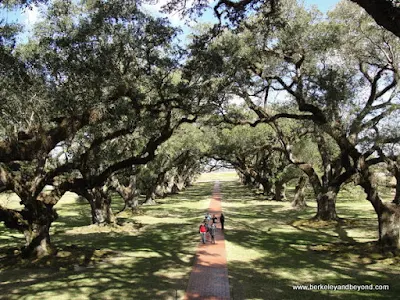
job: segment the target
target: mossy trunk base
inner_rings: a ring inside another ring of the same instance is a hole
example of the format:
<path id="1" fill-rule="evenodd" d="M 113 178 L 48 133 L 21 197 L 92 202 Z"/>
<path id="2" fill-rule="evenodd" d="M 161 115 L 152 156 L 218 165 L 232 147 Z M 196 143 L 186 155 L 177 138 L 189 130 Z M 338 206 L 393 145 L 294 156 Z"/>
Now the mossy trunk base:
<path id="1" fill-rule="evenodd" d="M 34 224 L 30 230 L 24 232 L 26 240 L 26 247 L 23 249 L 22 254 L 24 257 L 31 258 L 40 258 L 49 255 L 53 252 L 53 248 L 51 247 L 49 229 L 50 225 L 40 225 Z"/>
<path id="2" fill-rule="evenodd" d="M 328 221 L 334 221 L 338 220 L 338 217 L 336 211 L 336 198 L 337 194 L 332 192 L 328 192 L 319 196 L 317 200 L 317 213 L 315 217 L 314 218 L 315 220 Z"/>
<path id="3" fill-rule="evenodd" d="M 381 233 L 380 242 L 383 248 L 390 251 L 394 250 L 396 251 L 400 250 L 400 206 L 392 203 L 382 205 L 382 213 L 380 217 L 380 223 Z"/>
<path id="4" fill-rule="evenodd" d="M 305 189 L 307 181 L 307 179 L 305 176 L 301 176 L 303 177 L 300 177 L 295 189 L 295 194 L 294 198 L 292 202 L 292 207 L 295 209 L 301 210 L 306 208 L 307 206 L 305 199 Z"/>

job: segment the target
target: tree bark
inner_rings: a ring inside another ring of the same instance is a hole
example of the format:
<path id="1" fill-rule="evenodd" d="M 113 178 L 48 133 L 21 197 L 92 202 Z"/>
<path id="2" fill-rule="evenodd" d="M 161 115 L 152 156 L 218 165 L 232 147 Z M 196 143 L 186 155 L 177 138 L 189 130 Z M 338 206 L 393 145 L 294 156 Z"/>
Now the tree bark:
<path id="1" fill-rule="evenodd" d="M 51 254 L 52 250 L 49 232 L 52 222 L 56 220 L 58 216 L 53 207 L 58 201 L 61 196 L 62 191 L 57 188 L 45 191 L 39 191 L 41 186 L 35 182 L 27 182 L 32 185 L 20 185 L 16 183 L 15 184 L 18 188 L 19 193 L 16 194 L 21 198 L 21 202 L 24 206 L 23 210 L 20 211 L 4 208 L 0 206 L 0 221 L 3 221 L 6 226 L 11 229 L 15 229 L 24 234 L 26 241 L 25 246 L 22 253 L 24 257 L 30 257 L 39 258 Z M 31 194 L 32 191 L 38 191 L 38 193 Z"/>
<path id="2" fill-rule="evenodd" d="M 252 176 L 246 173 L 247 174 L 241 173 L 239 174 L 242 174 L 241 178 L 241 182 L 245 185 L 252 186 L 254 182 L 253 181 L 253 180 Z"/>
<path id="3" fill-rule="evenodd" d="M 392 203 L 382 204 L 382 210 L 380 218 L 381 226 L 380 224 L 381 230 L 381 236 L 380 241 L 384 249 L 392 250 L 396 250 L 400 249 L 400 206 Z"/>
<path id="4" fill-rule="evenodd" d="M 48 224 L 32 224 L 29 229 L 24 232 L 24 234 L 26 241 L 26 246 L 23 251 L 23 256 L 27 257 L 31 257 L 40 258 L 47 255 L 51 254 L 53 250 L 51 246 L 49 230 L 50 230 L 51 222 L 46 223 Z"/>
<path id="5" fill-rule="evenodd" d="M 167 190 L 166 183 L 162 184 L 161 184 L 156 187 L 155 193 L 157 197 L 161 197 L 161 198 L 165 197 L 167 193 L 166 190 Z"/>
<path id="6" fill-rule="evenodd" d="M 144 205 L 155 205 L 156 203 L 154 199 L 155 199 L 155 195 L 154 192 L 149 192 L 146 196 L 146 201 L 145 199 Z"/>
<path id="7" fill-rule="evenodd" d="M 329 188 L 327 192 L 322 193 L 318 194 L 317 199 L 317 213 L 314 219 L 319 220 L 326 221 L 337 220 L 338 218 L 336 211 L 336 199 L 338 191 L 338 189 L 333 188 Z"/>
<path id="8" fill-rule="evenodd" d="M 398 1 L 390 0 L 350 0 L 356 3 L 360 6 L 364 8 L 371 17 L 380 25 L 384 27 L 400 38 L 400 8 L 399 4 L 394 4 Z"/>
<path id="9" fill-rule="evenodd" d="M 22 254 L 26 257 L 32 257 L 39 258 L 51 254 L 52 250 L 49 232 L 52 222 L 56 220 L 58 216 L 53 207 L 56 202 L 49 199 L 54 199 L 49 194 L 47 198 L 40 198 L 44 201 L 54 202 L 52 203 L 46 203 L 36 200 L 29 201 L 21 213 L 21 214 L 28 222 L 29 226 L 23 230 L 24 235 L 26 240 L 26 244 Z"/>
<path id="10" fill-rule="evenodd" d="M 396 180 L 395 191 L 395 195 L 393 201 L 394 204 L 400 205 L 400 169 L 398 165 L 396 163 L 395 167 L 394 172 L 393 171 Z"/>
<path id="11" fill-rule="evenodd" d="M 185 187 L 185 178 L 183 176 L 179 175 L 177 175 L 177 179 L 176 184 L 179 191 L 182 191 Z"/>
<path id="12" fill-rule="evenodd" d="M 393 203 L 399 205 L 400 205 L 400 181 L 397 181 L 396 185 L 395 198 L 394 196 Z"/>
<path id="13" fill-rule="evenodd" d="M 137 191 L 136 188 L 136 176 L 133 175 L 129 177 L 129 184 L 126 186 L 120 183 L 120 182 L 114 175 L 111 179 L 111 185 L 117 192 L 122 198 L 124 201 L 124 207 L 119 213 L 123 211 L 128 208 L 128 209 L 133 210 L 137 209 L 138 205 Z"/>
<path id="14" fill-rule="evenodd" d="M 337 220 L 338 218 L 336 211 L 336 198 L 338 193 L 340 189 L 340 184 L 336 186 L 329 185 L 329 182 L 322 184 L 316 172 L 313 167 L 309 164 L 300 164 L 299 167 L 308 177 L 310 183 L 312 187 L 317 200 L 317 213 L 313 219 L 318 220 L 322 220 L 326 221 L 333 220 Z"/>
<path id="15" fill-rule="evenodd" d="M 360 163 L 360 176 L 358 184 L 362 187 L 367 195 L 367 199 L 371 202 L 378 218 L 378 226 L 379 242 L 382 246 L 384 250 L 400 250 L 400 205 L 393 203 L 383 203 L 376 188 L 372 173 L 368 169 L 364 163 Z"/>
<path id="16" fill-rule="evenodd" d="M 276 201 L 285 201 L 287 200 L 285 192 L 286 188 L 286 184 L 282 181 L 277 181 L 275 184 L 275 197 L 274 197 Z"/>
<path id="17" fill-rule="evenodd" d="M 172 177 L 168 178 L 167 184 L 166 182 L 165 185 L 164 194 L 171 194 L 172 192 L 172 190 L 174 186 L 174 179 L 175 178 Z"/>
<path id="18" fill-rule="evenodd" d="M 107 192 L 102 191 L 102 188 L 96 188 L 92 189 L 85 194 L 85 196 L 89 202 L 91 207 L 92 224 L 109 224 L 114 223 L 115 219 L 111 209 L 111 198 Z"/>
<path id="19" fill-rule="evenodd" d="M 275 195 L 273 191 L 273 187 L 272 183 L 268 180 L 260 179 L 259 182 L 261 184 L 263 192 L 263 196 L 264 195 L 268 197 L 274 198 Z"/>
<path id="20" fill-rule="evenodd" d="M 4 208 L 0 206 L 0 220 L 3 221 L 6 227 L 11 229 L 15 229 L 24 234 L 26 242 L 22 253 L 24 257 L 30 257 L 39 258 L 51 253 L 49 229 L 52 222 L 56 217 L 55 211 L 51 210 L 51 215 L 46 217 L 46 213 L 43 214 L 38 211 L 34 212 L 32 206 L 25 207 L 22 211 L 18 211 Z M 40 216 L 39 220 L 34 216 Z"/>
<path id="21" fill-rule="evenodd" d="M 292 202 L 292 206 L 297 209 L 303 209 L 308 206 L 307 205 L 305 199 L 305 189 L 307 182 L 307 177 L 305 176 L 301 176 L 299 179 L 298 183 L 296 186 L 295 190 L 295 194 L 294 198 Z"/>
<path id="22" fill-rule="evenodd" d="M 129 197 L 131 196 L 122 199 L 124 199 L 124 206 L 122 210 L 117 213 L 117 214 L 122 212 L 128 209 L 132 211 L 133 211 L 137 209 L 139 205 L 138 198 L 135 196 Z"/>
<path id="23" fill-rule="evenodd" d="M 180 191 L 178 186 L 176 182 L 175 181 L 171 189 L 171 194 L 176 194 Z"/>

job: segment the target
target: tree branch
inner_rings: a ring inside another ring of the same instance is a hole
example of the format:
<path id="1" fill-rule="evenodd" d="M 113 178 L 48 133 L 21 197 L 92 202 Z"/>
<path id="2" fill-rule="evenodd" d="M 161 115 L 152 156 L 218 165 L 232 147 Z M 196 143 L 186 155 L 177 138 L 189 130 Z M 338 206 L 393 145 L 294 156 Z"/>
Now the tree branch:
<path id="1" fill-rule="evenodd" d="M 397 1 L 387 0 L 350 0 L 353 2 L 364 8 L 368 14 L 372 16 L 377 23 L 385 28 L 390 31 L 397 36 L 400 37 L 400 7 L 398 3 L 396 4 Z"/>

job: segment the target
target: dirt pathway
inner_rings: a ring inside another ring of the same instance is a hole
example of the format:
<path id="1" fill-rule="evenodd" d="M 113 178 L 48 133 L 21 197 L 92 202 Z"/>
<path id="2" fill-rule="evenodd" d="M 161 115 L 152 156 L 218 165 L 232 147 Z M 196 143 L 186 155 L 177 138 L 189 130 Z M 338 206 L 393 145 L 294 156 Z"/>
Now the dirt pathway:
<path id="1" fill-rule="evenodd" d="M 219 223 L 217 225 L 217 230 L 215 238 L 216 242 L 214 245 L 209 242 L 205 244 L 199 243 L 193 268 L 190 277 L 185 297 L 185 300 L 199 299 L 216 300 L 221 300 L 230 299 L 229 283 L 228 276 L 226 256 L 224 236 Z M 213 196 L 210 202 L 209 208 L 208 210 L 211 215 L 215 214 L 218 218 L 221 213 L 221 198 L 219 184 L 217 181 L 214 186 Z"/>

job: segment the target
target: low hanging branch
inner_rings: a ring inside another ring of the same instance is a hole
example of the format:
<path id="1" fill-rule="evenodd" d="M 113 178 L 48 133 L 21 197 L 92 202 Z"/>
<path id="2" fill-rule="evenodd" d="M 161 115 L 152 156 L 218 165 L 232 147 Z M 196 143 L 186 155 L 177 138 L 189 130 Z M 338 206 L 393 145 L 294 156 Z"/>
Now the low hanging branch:
<path id="1" fill-rule="evenodd" d="M 3 208 L 5 207 L 0 206 L 0 221 L 4 222 L 5 226 L 8 228 L 12 229 L 16 229 L 21 232 L 28 229 L 29 227 L 28 221 L 26 220 L 20 212 L 14 210 Z"/>
<path id="2" fill-rule="evenodd" d="M 393 0 L 350 0 L 365 9 L 368 14 L 380 25 L 390 31 L 397 36 L 400 37 L 400 5 L 399 1 Z"/>

